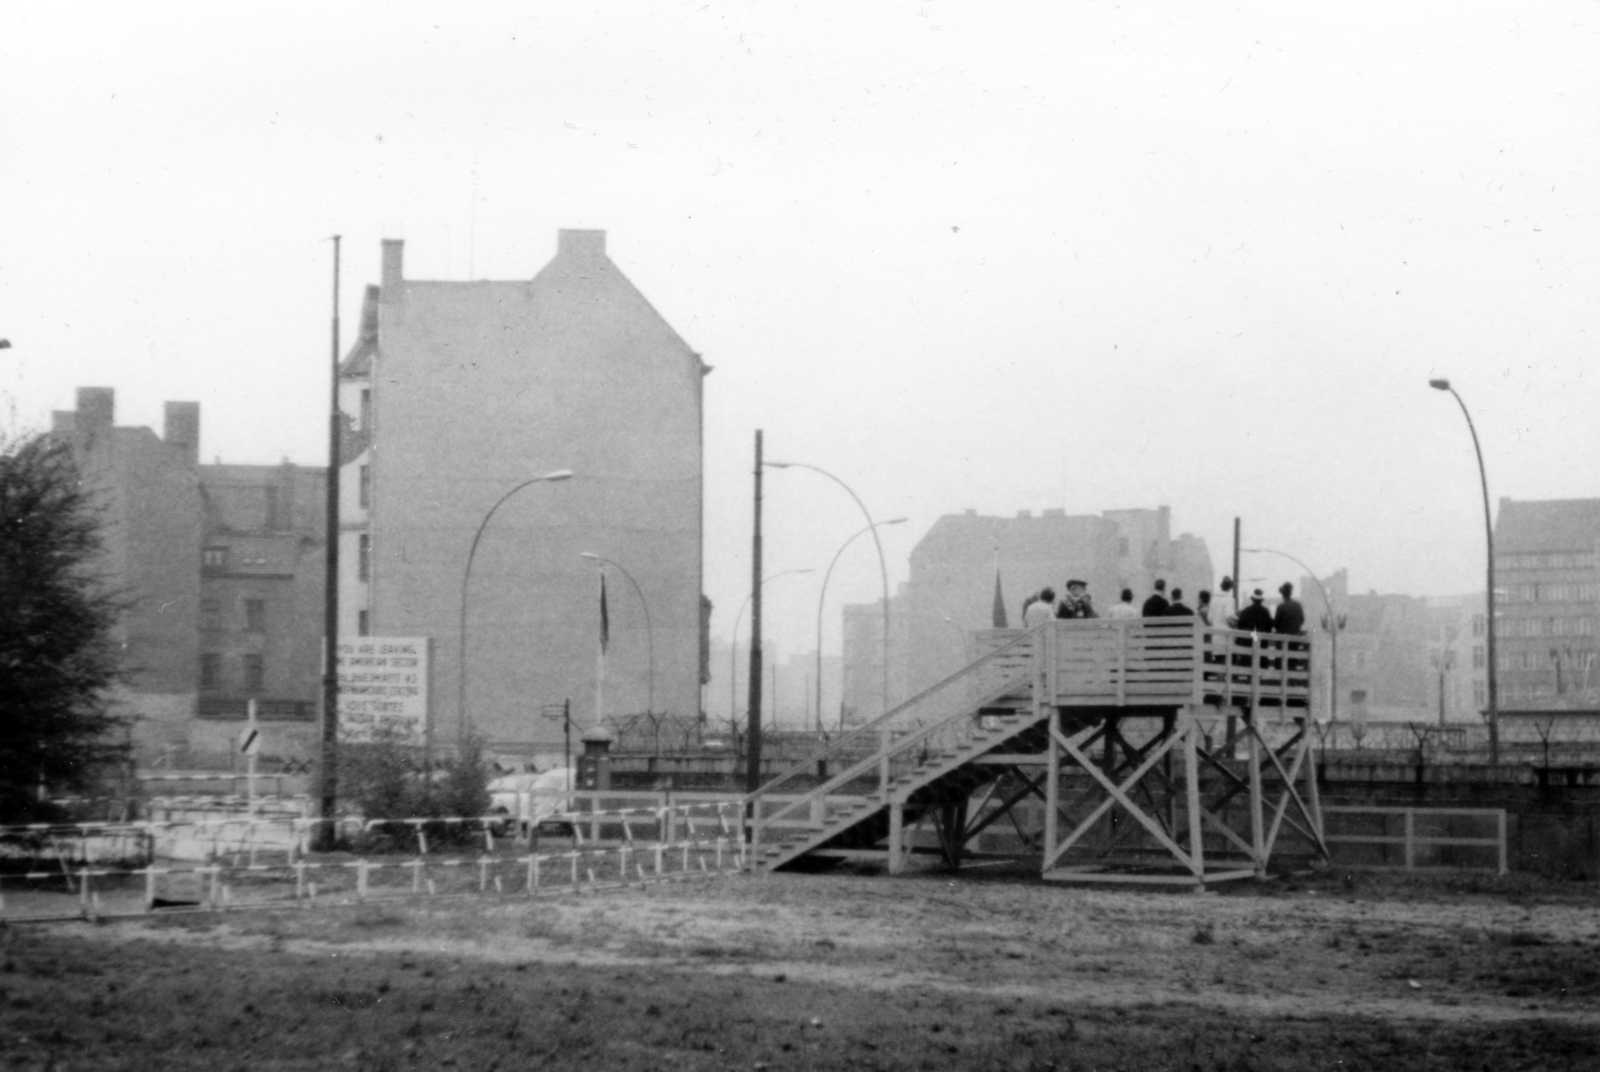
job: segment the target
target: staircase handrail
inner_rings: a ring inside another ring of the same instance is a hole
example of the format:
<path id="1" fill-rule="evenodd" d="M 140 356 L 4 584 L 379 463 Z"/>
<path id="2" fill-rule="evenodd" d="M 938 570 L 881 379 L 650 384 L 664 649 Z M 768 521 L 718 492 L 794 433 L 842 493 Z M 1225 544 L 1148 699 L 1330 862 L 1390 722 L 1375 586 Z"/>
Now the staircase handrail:
<path id="1" fill-rule="evenodd" d="M 776 811 L 763 816 L 755 808 L 753 822 L 758 829 L 776 824 L 802 808 L 808 808 L 817 798 L 826 796 L 869 771 L 883 766 L 902 753 L 914 748 L 953 722 L 973 717 L 972 706 L 979 706 L 1005 695 L 1026 683 L 1031 670 L 1024 667 L 980 697 L 972 704 L 964 704 L 951 709 L 945 717 L 930 721 L 908 733 L 891 739 L 887 744 L 830 777 L 826 781 L 795 797 Z M 766 791 L 764 786 L 758 793 L 747 798 L 752 803 Z"/>
<path id="2" fill-rule="evenodd" d="M 760 825 L 779 818 L 861 774 L 865 770 L 900 751 L 900 742 L 913 741 L 957 718 L 972 716 L 974 704 L 980 706 L 1024 685 L 1034 671 L 1033 660 L 1006 675 L 990 689 L 974 696 L 963 696 L 955 708 L 941 708 L 939 715 L 925 721 L 907 719 L 905 715 L 938 693 L 966 678 L 975 677 L 1006 657 L 1029 650 L 1047 626 L 1042 625 L 1022 633 L 877 718 L 832 741 L 744 798 Z M 794 800 L 770 817 L 760 817 L 759 800 L 776 794 L 785 783 L 809 774 L 825 759 L 854 751 L 865 742 L 871 742 L 866 758 L 850 764 Z M 893 733 L 905 721 L 911 721 L 910 734 L 885 751 L 878 743 L 885 731 Z"/>
<path id="3" fill-rule="evenodd" d="M 1004 655 L 1025 647 L 1048 626 L 1040 625 L 1024 631 L 1007 643 L 989 652 L 874 719 L 827 743 L 783 773 L 761 786 L 746 799 L 751 800 L 774 791 L 775 787 L 811 768 L 832 754 L 844 750 L 845 745 L 876 735 L 890 722 L 934 693 L 939 691 Z"/>

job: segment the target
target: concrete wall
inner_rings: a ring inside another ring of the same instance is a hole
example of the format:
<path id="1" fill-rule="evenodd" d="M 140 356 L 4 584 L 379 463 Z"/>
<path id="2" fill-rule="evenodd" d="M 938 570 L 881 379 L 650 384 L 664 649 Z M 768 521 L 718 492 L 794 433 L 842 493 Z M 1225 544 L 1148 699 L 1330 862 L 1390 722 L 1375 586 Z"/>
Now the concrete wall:
<path id="1" fill-rule="evenodd" d="M 434 637 L 433 711 L 438 740 L 453 741 L 461 723 L 457 706 L 459 613 L 464 569 L 477 527 L 508 491 L 530 478 L 562 467 L 578 474 L 563 484 L 532 484 L 499 507 L 479 544 L 469 588 L 468 703 L 473 728 L 495 742 L 560 744 L 560 725 L 539 718 L 540 706 L 572 698 L 575 718 L 588 725 L 594 718 L 598 609 L 597 566 L 579 555 L 588 550 L 619 562 L 638 582 L 649 610 L 618 571 L 609 573 L 610 649 L 605 699 L 608 712 L 638 712 L 647 708 L 653 633 L 654 707 L 677 713 L 698 711 L 701 571 L 701 362 L 604 253 L 603 232 L 563 232 L 557 256 L 532 281 L 451 283 L 404 280 L 398 243 L 386 243 L 373 393 L 372 634 Z"/>

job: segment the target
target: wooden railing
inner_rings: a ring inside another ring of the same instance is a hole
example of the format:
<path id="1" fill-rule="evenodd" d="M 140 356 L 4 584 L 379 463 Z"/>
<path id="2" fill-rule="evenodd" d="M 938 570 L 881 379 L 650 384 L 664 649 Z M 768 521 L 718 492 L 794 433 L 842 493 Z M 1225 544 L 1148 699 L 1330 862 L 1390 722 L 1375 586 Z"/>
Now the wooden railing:
<path id="1" fill-rule="evenodd" d="M 1066 707 L 1135 707 L 1209 703 L 1225 706 L 1306 707 L 1311 697 L 1311 641 L 1309 637 L 1264 635 L 1207 626 L 1196 618 L 1062 620 L 1027 630 L 991 630 L 977 633 L 979 651 L 1006 652 L 1012 662 L 1034 657 L 1036 648 L 1043 661 L 1048 703 Z"/>

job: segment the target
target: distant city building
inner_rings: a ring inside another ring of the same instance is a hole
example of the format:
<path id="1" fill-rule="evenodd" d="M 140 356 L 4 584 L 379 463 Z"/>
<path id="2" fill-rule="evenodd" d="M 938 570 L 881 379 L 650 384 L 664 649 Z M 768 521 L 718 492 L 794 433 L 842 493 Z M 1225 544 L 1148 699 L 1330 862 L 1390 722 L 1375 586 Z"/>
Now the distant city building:
<path id="1" fill-rule="evenodd" d="M 981 516 L 974 510 L 940 517 L 911 551 L 909 581 L 890 599 L 889 703 L 895 706 L 944 678 L 973 658 L 973 633 L 992 627 L 996 570 L 1000 576 L 1008 625 L 1020 627 L 1023 600 L 1047 585 L 1063 593 L 1067 579 L 1085 579 L 1097 610 L 1102 614 L 1117 601 L 1121 588 L 1132 588 L 1140 604 L 1159 578 L 1184 591 L 1189 605 L 1196 605 L 1199 590 L 1211 588 L 1215 574 L 1204 540 L 1186 533 L 1172 537 L 1170 508 L 1113 510 L 1098 516 L 1069 516 L 1064 509 L 1048 509 L 1037 515 L 1025 510 L 1012 517 Z M 864 722 L 882 713 L 883 673 L 883 613 L 881 600 L 843 607 L 843 696 L 847 721 Z"/>
<path id="2" fill-rule="evenodd" d="M 1479 724 L 1487 708 L 1487 638 L 1485 597 L 1481 593 L 1468 596 L 1426 598 L 1429 620 L 1429 663 L 1435 682 L 1433 698 L 1435 713 L 1443 724 L 1465 723 Z"/>
<path id="3" fill-rule="evenodd" d="M 885 651 L 884 646 L 884 606 L 882 598 L 871 603 L 845 605 L 841 608 L 842 622 L 841 722 L 847 727 L 858 725 L 883 713 Z M 891 707 L 907 699 L 913 692 L 909 671 L 915 662 L 911 607 L 905 584 L 889 600 L 888 696 Z M 950 670 L 958 669 L 960 664 L 954 664 Z"/>
<path id="4" fill-rule="evenodd" d="M 1338 637 L 1336 717 L 1341 721 L 1437 721 L 1430 643 L 1432 620 L 1427 602 L 1415 596 L 1372 592 L 1362 595 L 1349 595 L 1347 570 L 1340 570 L 1316 584 L 1310 577 L 1300 577 L 1295 593 L 1306 613 L 1306 631 L 1314 636 L 1319 653 L 1328 653 L 1332 646 L 1326 634 L 1340 616 L 1344 622 Z M 1329 695 L 1331 656 L 1314 661 L 1314 686 L 1319 697 Z M 1332 620 L 1323 597 L 1324 590 L 1335 608 Z"/>
<path id="5" fill-rule="evenodd" d="M 588 551 L 613 561 L 637 581 L 608 566 L 609 643 L 604 696 L 606 714 L 622 717 L 647 710 L 698 717 L 701 685 L 702 378 L 709 370 L 606 255 L 604 231 L 562 230 L 556 256 L 530 280 L 441 282 L 405 279 L 401 241 L 383 241 L 381 285 L 368 288 L 358 338 L 341 367 L 341 406 L 353 420 L 341 472 L 341 634 L 430 638 L 432 662 L 431 728 L 435 740 L 448 747 L 469 730 L 500 751 L 560 749 L 561 725 L 542 713 L 569 700 L 579 726 L 592 726 L 597 711 L 596 664 L 600 621 L 598 563 L 579 557 Z M 466 598 L 467 646 L 460 646 L 464 571 L 482 526 Z M 575 473 L 570 481 L 517 486 L 556 469 Z M 466 710 L 459 705 L 464 665 Z"/>
<path id="6" fill-rule="evenodd" d="M 295 466 L 199 465 L 200 410 L 195 402 L 167 402 L 163 437 L 143 427 L 116 427 L 113 388 L 79 388 L 76 410 L 55 412 L 52 434 L 72 444 L 87 488 L 101 513 L 105 578 L 128 602 L 117 631 L 129 679 L 119 698 L 141 761 L 175 764 L 230 764 L 234 737 L 252 699 L 260 716 L 277 723 L 265 736 L 267 754 L 307 759 L 314 743 L 321 634 L 323 471 Z"/>
<path id="7" fill-rule="evenodd" d="M 1496 637 L 1500 707 L 1508 710 L 1561 710 L 1600 709 L 1600 498 L 1519 502 L 1501 497 L 1495 529 L 1497 608 Z"/>

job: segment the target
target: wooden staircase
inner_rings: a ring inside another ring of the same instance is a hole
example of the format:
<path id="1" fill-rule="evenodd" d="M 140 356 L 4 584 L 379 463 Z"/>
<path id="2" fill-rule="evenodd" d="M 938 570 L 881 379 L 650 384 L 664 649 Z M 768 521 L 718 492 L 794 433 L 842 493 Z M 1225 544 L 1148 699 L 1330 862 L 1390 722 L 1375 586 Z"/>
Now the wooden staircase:
<path id="1" fill-rule="evenodd" d="M 1205 626 L 1195 620 L 1167 619 L 1129 622 L 1055 622 L 1024 632 L 987 634 L 990 649 L 974 663 L 863 727 L 838 737 L 748 798 L 750 857 L 755 870 L 816 869 L 855 857 L 885 861 L 891 874 L 906 866 L 909 827 L 931 817 L 949 863 L 958 864 L 963 846 L 998 815 L 991 807 L 969 825 L 969 805 L 984 809 L 1000 788 L 1007 794 L 1001 813 L 1029 794 L 1047 802 L 1045 824 L 1033 843 L 1042 851 L 1045 877 L 1061 877 L 1069 852 L 1111 812 L 1136 820 L 1190 883 L 1262 873 L 1290 804 L 1304 819 L 1300 827 L 1320 847 L 1320 815 L 1312 783 L 1307 804 L 1292 788 L 1309 757 L 1310 643 L 1274 641 Z M 1249 773 L 1243 780 L 1227 772 L 1201 743 L 1205 721 L 1241 712 L 1250 735 Z M 1249 790 L 1249 829 L 1235 830 L 1203 792 L 1201 762 L 1235 785 L 1227 797 Z M 1256 720 L 1269 708 L 1301 728 L 1294 754 L 1260 753 Z M 1207 862 L 1206 840 L 1220 836 L 1247 850 L 1248 866 L 1221 875 Z M 1261 756 L 1275 766 L 1285 788 L 1276 809 L 1262 795 Z M 1096 799 L 1063 796 L 1063 772 L 1071 767 L 1096 785 Z M 1151 744 L 1132 748 L 1117 724 L 1132 719 L 1157 728 Z M 1112 765 L 1087 753 L 1097 741 L 1128 758 Z M 1165 807 L 1151 810 L 1152 786 Z M 1175 774 L 1168 752 L 1185 768 Z"/>

